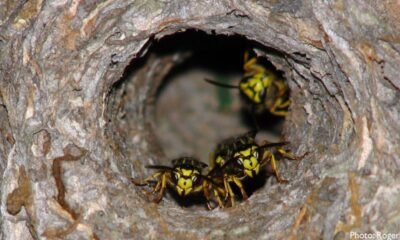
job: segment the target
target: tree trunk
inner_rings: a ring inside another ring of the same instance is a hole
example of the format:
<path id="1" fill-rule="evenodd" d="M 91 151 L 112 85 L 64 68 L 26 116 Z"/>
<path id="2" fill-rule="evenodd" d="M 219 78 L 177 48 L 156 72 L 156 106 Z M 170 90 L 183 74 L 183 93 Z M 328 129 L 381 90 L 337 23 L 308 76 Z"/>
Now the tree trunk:
<path id="1" fill-rule="evenodd" d="M 400 63 L 399 27 L 400 5 L 397 1 L 286 1 L 204 0 L 182 1 L 176 0 L 154 1 L 74 1 L 6 0 L 0 2 L 0 121 L 1 227 L 1 239 L 297 239 L 346 239 L 353 233 L 398 233 L 400 194 L 399 175 L 400 157 L 400 91 L 399 67 Z M 286 164 L 285 174 L 291 181 L 287 185 L 271 183 L 258 190 L 247 201 L 232 208 L 208 211 L 203 208 L 185 208 L 169 197 L 157 205 L 148 202 L 141 189 L 130 183 L 130 177 L 140 178 L 148 173 L 144 165 L 165 162 L 154 131 L 154 97 L 157 88 L 172 67 L 186 59 L 185 53 L 179 52 L 161 56 L 150 54 L 143 57 L 152 43 L 161 38 L 188 29 L 200 30 L 212 35 L 241 35 L 259 45 L 257 55 L 266 57 L 284 74 L 290 86 L 292 103 L 284 124 L 284 134 L 296 153 L 310 152 L 299 164 Z"/>

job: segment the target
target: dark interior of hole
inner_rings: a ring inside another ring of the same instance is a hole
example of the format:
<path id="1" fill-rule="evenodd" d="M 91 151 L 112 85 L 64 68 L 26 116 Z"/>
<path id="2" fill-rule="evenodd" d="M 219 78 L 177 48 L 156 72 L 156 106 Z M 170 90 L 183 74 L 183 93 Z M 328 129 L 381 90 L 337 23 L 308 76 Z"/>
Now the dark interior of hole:
<path id="1" fill-rule="evenodd" d="M 168 36 L 155 45 L 153 51 L 158 54 L 170 54 L 174 51 L 190 52 L 192 57 L 172 69 L 172 70 L 166 77 L 158 89 L 157 96 L 159 96 L 162 92 L 178 75 L 196 68 L 207 70 L 212 72 L 215 77 L 219 77 L 219 81 L 228 84 L 232 83 L 233 77 L 223 77 L 236 74 L 242 76 L 243 70 L 244 51 L 254 48 L 256 44 L 239 36 L 211 36 L 201 32 L 190 31 L 185 33 Z M 234 95 L 241 98 L 243 102 L 243 106 L 241 110 L 241 121 L 250 129 L 259 127 L 261 131 L 272 131 L 276 134 L 280 134 L 281 128 L 282 118 L 271 114 L 267 111 L 252 116 L 248 100 L 238 93 L 238 90 L 234 90 L 215 86 L 216 97 L 219 98 L 221 111 L 224 110 L 224 101 L 228 101 L 227 95 Z M 283 77 L 271 63 L 264 58 L 259 58 L 258 61 L 264 67 L 272 70 L 277 73 L 278 77 Z"/>
<path id="2" fill-rule="evenodd" d="M 191 57 L 182 63 L 174 67 L 161 84 L 157 92 L 157 99 L 169 87 L 174 86 L 177 77 L 194 69 L 202 70 L 211 73 L 212 78 L 225 83 L 237 85 L 243 73 L 244 52 L 255 47 L 262 48 L 259 45 L 240 36 L 211 36 L 201 32 L 191 31 L 166 37 L 157 42 L 149 52 L 153 52 L 159 55 L 171 54 L 178 51 L 191 53 Z M 281 134 L 283 118 L 272 115 L 268 111 L 264 111 L 260 114 L 251 114 L 250 105 L 246 102 L 237 89 L 228 89 L 219 87 L 209 84 L 210 93 L 209 97 L 213 97 L 218 100 L 218 109 L 220 112 L 229 111 L 229 104 L 234 100 L 241 99 L 241 106 L 238 112 L 241 123 L 248 130 L 255 129 L 257 123 L 260 128 L 260 132 L 267 132 L 276 136 Z M 271 70 L 276 71 L 275 67 L 268 61 L 264 58 L 259 58 L 258 62 L 264 67 Z M 229 132 L 229 129 L 218 129 L 218 131 L 224 131 Z M 276 72 L 278 77 L 282 77 L 282 73 Z M 191 98 L 196 98 L 195 92 Z M 268 52 L 269 49 L 262 49 Z M 204 82 L 205 86 L 209 83 Z M 182 114 L 188 114 L 183 111 Z M 196 113 L 200 115 L 205 113 Z"/>
<path id="3" fill-rule="evenodd" d="M 155 127 L 156 134 L 168 159 L 155 162 L 170 165 L 170 159 L 185 156 L 193 156 L 208 164 L 209 154 L 220 140 L 254 129 L 255 124 L 247 104 L 242 98 L 238 90 L 221 88 L 205 82 L 205 77 L 231 84 L 236 84 L 240 81 L 243 71 L 244 51 L 256 48 L 269 51 L 261 46 L 240 36 L 211 36 L 202 32 L 188 31 L 163 38 L 152 45 L 147 53 L 143 58 L 135 60 L 126 70 L 124 76 L 128 78 L 139 70 L 146 67 L 146 59 L 151 55 L 161 58 L 178 53 L 189 53 L 189 57 L 179 64 L 173 67 L 171 71 L 164 77 L 157 89 L 155 99 L 156 111 L 164 101 L 162 98 L 166 91 L 172 91 L 172 97 L 181 93 L 177 84 L 181 76 L 190 76 L 190 71 L 204 72 L 204 76 L 200 76 L 196 79 L 185 79 L 185 83 L 193 83 L 206 88 L 206 100 L 212 99 L 217 102 L 216 113 L 213 121 L 219 121 L 221 125 L 208 124 L 214 136 L 209 136 L 207 131 L 193 132 L 191 121 L 186 118 L 187 115 L 192 115 L 196 121 L 205 115 L 211 114 L 208 108 L 203 111 L 186 111 L 184 106 L 190 100 L 195 103 L 204 101 L 199 94 L 200 90 L 193 88 L 188 92 L 187 99 L 178 101 L 177 106 L 162 106 L 167 112 L 177 109 L 178 121 L 170 122 L 166 131 L 162 132 L 159 126 L 166 118 L 162 115 L 156 114 Z M 261 128 L 259 132 L 277 136 L 275 139 L 266 139 L 272 142 L 279 138 L 282 128 L 283 118 L 272 115 L 265 111 L 261 114 L 256 115 L 256 121 Z M 176 138 L 182 137 L 179 133 L 170 138 L 174 125 L 185 126 L 190 136 L 189 140 L 182 138 L 184 143 L 183 150 L 177 147 Z M 246 189 L 250 195 L 266 183 L 266 173 L 262 172 L 257 178 L 245 181 L 251 183 L 246 185 Z M 202 197 L 195 196 L 184 199 L 180 197 L 173 191 L 169 191 L 178 204 L 185 206 L 191 206 L 204 201 Z M 237 115 L 230 118 L 237 120 L 242 128 L 240 132 L 232 125 L 226 124 L 226 118 L 218 119 L 220 115 L 233 110 Z M 264 58 L 260 57 L 258 61 L 264 68 L 275 70 L 274 66 Z M 239 108 L 235 109 L 228 104 L 234 101 L 239 102 Z M 124 81 L 120 81 L 115 88 L 123 88 Z M 169 148 L 180 149 L 168 155 Z M 196 144 L 203 139 L 208 145 Z M 129 101 L 124 110 L 130 112 Z M 130 116 L 124 119 L 129 123 Z M 278 73 L 278 78 L 283 76 Z M 163 145 L 166 141 L 169 145 Z M 234 187 L 235 192 L 239 190 Z M 204 123 L 199 122 L 194 125 Z M 188 150 L 193 147 L 192 151 Z"/>

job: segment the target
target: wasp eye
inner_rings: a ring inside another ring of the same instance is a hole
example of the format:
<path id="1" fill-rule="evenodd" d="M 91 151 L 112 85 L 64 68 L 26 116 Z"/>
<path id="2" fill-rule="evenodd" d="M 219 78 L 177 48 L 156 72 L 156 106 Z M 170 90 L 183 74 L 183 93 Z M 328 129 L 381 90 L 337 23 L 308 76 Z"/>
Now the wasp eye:
<path id="1" fill-rule="evenodd" d="M 192 182 L 196 182 L 197 180 L 197 176 L 193 176 L 192 181 Z"/>
<path id="2" fill-rule="evenodd" d="M 174 175 L 175 180 L 178 180 L 180 178 L 180 174 L 176 172 Z"/>
<path id="3" fill-rule="evenodd" d="M 255 151 L 253 155 L 254 155 L 255 158 L 258 158 L 259 155 L 257 151 Z"/>

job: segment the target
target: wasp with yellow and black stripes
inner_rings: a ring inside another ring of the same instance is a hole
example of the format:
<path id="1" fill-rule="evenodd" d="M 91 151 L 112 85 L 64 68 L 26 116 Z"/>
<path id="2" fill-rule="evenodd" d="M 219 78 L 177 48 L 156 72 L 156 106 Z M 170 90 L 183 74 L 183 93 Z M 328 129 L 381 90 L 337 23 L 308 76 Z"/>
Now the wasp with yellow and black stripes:
<path id="1" fill-rule="evenodd" d="M 234 206 L 236 197 L 231 185 L 232 184 L 236 185 L 240 190 L 243 200 L 247 200 L 248 196 L 244 188 L 242 181 L 247 178 L 253 178 L 258 175 L 262 167 L 269 163 L 275 175 L 278 182 L 287 182 L 287 180 L 283 179 L 278 169 L 278 165 L 276 155 L 293 160 L 300 160 L 306 155 L 300 156 L 296 156 L 283 148 L 288 142 L 269 143 L 264 141 L 260 146 L 255 139 L 257 131 L 251 131 L 242 135 L 226 139 L 220 142 L 216 147 L 210 158 L 210 167 L 206 174 L 202 173 L 208 165 L 192 157 L 183 157 L 172 160 L 172 167 L 161 165 L 151 165 L 146 168 L 157 169 L 153 174 L 141 181 L 131 180 L 135 185 L 144 186 L 153 186 L 153 190 L 150 194 L 155 196 L 152 201 L 158 203 L 163 197 L 165 190 L 168 186 L 175 190 L 179 196 L 184 197 L 195 193 L 202 192 L 207 201 L 207 208 L 212 209 L 212 202 L 217 202 L 218 206 L 222 208 L 226 206 L 227 199 L 230 199 L 230 206 Z"/>
<path id="2" fill-rule="evenodd" d="M 251 104 L 252 111 L 259 112 L 266 109 L 272 114 L 278 116 L 286 116 L 288 112 L 288 108 L 290 104 L 288 86 L 284 79 L 277 77 L 275 71 L 268 69 L 257 63 L 257 58 L 255 57 L 249 58 L 249 53 L 247 50 L 244 55 L 244 66 L 243 64 L 244 74 L 238 86 L 223 83 L 209 79 L 204 79 L 208 82 L 221 87 L 239 89 L 244 98 Z"/>
<path id="3" fill-rule="evenodd" d="M 222 182 L 224 187 L 225 199 L 229 198 L 231 202 L 231 206 L 234 206 L 235 202 L 235 195 L 231 185 L 232 183 L 238 187 L 241 193 L 243 200 L 247 200 L 248 196 L 244 188 L 242 181 L 247 178 L 253 178 L 259 174 L 261 168 L 269 162 L 278 182 L 288 182 L 281 175 L 278 169 L 278 165 L 276 155 L 280 155 L 281 157 L 293 160 L 300 160 L 306 155 L 300 156 L 296 156 L 283 148 L 288 142 L 269 143 L 265 142 L 260 145 L 255 142 L 256 131 L 252 131 L 245 134 L 224 140 L 218 144 L 210 159 L 210 170 L 207 176 L 217 182 Z M 220 196 L 216 196 L 220 199 L 217 201 L 222 201 Z"/>
<path id="4" fill-rule="evenodd" d="M 224 194 L 224 189 L 207 176 L 203 175 L 203 171 L 208 165 L 192 157 L 183 157 L 172 160 L 172 167 L 161 165 L 150 165 L 145 167 L 158 170 L 148 177 L 140 181 L 132 179 L 132 181 L 135 185 L 142 186 L 152 185 L 153 187 L 151 194 L 156 196 L 151 200 L 156 203 L 160 202 L 163 197 L 166 188 L 169 186 L 175 190 L 178 194 L 180 196 L 184 197 L 202 191 L 206 197 L 208 206 L 210 207 L 209 203 L 211 198 L 209 192 L 211 191 L 215 194 Z"/>

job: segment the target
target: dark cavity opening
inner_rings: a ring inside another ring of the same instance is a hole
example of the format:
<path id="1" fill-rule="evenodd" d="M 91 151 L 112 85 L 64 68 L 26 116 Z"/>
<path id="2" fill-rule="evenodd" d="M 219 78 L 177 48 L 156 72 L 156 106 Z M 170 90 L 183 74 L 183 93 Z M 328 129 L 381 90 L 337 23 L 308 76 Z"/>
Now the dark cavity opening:
<path id="1" fill-rule="evenodd" d="M 244 52 L 249 51 L 251 57 L 257 57 L 254 48 L 264 51 L 270 51 L 259 45 L 240 36 L 216 36 L 208 35 L 202 32 L 189 31 L 184 33 L 176 34 L 164 38 L 150 48 L 149 53 L 154 53 L 158 56 L 172 55 L 178 53 L 183 58 L 181 63 L 174 66 L 160 83 L 155 95 L 154 122 L 155 133 L 167 160 L 164 164 L 170 164 L 170 160 L 176 158 L 184 156 L 192 156 L 209 165 L 210 153 L 215 149 L 217 143 L 224 139 L 237 136 L 251 130 L 259 129 L 257 138 L 259 142 L 266 140 L 273 142 L 280 142 L 284 118 L 273 115 L 267 110 L 258 112 L 252 112 L 250 104 L 237 89 L 224 88 L 208 83 L 204 79 L 211 79 L 223 83 L 237 86 L 243 77 Z M 264 170 L 256 177 L 245 181 L 245 188 L 249 195 L 261 188 L 265 183 L 270 173 Z M 173 191 L 171 195 L 178 204 L 188 207 L 205 201 L 200 193 L 193 197 L 181 198 Z M 257 61 L 259 65 L 276 75 L 277 79 L 284 77 L 265 57 L 259 57 Z M 237 196 L 241 196 L 239 189 L 233 186 Z"/>
<path id="2" fill-rule="evenodd" d="M 155 124 L 156 134 L 168 159 L 184 156 L 193 156 L 208 164 L 210 154 L 220 140 L 259 128 L 259 138 L 271 141 L 280 141 L 284 117 L 275 116 L 266 111 L 252 114 L 249 103 L 243 97 L 239 90 L 219 87 L 204 81 L 205 77 L 225 84 L 238 85 L 244 73 L 243 67 L 245 51 L 250 51 L 251 56 L 256 56 L 252 49 L 261 47 L 260 45 L 239 36 L 218 36 L 208 35 L 202 32 L 189 31 L 163 38 L 151 48 L 149 52 L 153 52 L 159 55 L 172 54 L 180 51 L 185 60 L 173 68 L 162 81 L 156 93 L 155 110 Z M 261 57 L 257 59 L 260 65 L 273 72 L 279 77 L 284 77 L 266 58 Z"/>
<path id="3" fill-rule="evenodd" d="M 108 100 L 110 123 L 106 131 L 111 146 L 120 160 L 114 163 L 124 172 L 136 178 L 144 178 L 154 173 L 154 169 L 146 169 L 145 165 L 172 165 L 171 160 L 186 156 L 194 157 L 209 165 L 210 154 L 221 140 L 240 135 L 256 128 L 255 121 L 259 125 L 258 141 L 280 142 L 284 118 L 275 116 L 264 111 L 253 118 L 248 102 L 244 101 L 238 89 L 222 88 L 206 82 L 205 78 L 232 85 L 238 85 L 243 77 L 244 52 L 249 51 L 252 57 L 257 56 L 253 49 L 264 53 L 274 51 L 240 36 L 217 36 L 191 30 L 186 32 L 167 36 L 153 43 L 144 56 L 135 60 L 125 71 L 123 79 L 114 85 Z M 267 177 L 264 170 L 257 178 L 244 181 L 249 196 L 264 185 Z M 182 206 L 191 206 L 204 201 L 201 194 L 184 198 L 179 197 L 173 190 L 169 196 Z M 258 57 L 258 64 L 276 74 L 278 78 L 283 77 L 265 57 Z M 125 156 L 136 156 L 128 159 L 129 163 L 125 163 Z M 237 196 L 241 196 L 237 188 L 233 186 Z"/>

